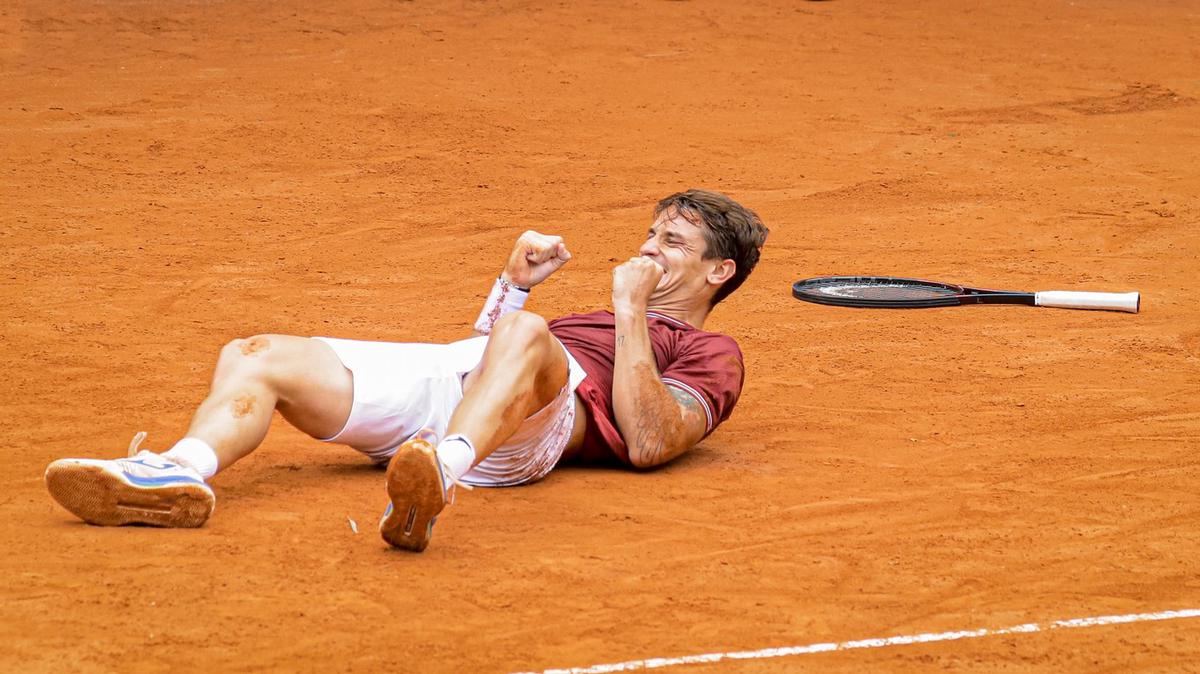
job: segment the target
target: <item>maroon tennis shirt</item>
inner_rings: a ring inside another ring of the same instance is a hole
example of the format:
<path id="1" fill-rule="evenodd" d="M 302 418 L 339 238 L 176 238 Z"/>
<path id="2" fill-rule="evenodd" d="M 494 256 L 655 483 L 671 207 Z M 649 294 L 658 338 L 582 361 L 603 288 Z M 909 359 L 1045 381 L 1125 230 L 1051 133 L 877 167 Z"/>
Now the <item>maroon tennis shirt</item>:
<path id="1" fill-rule="evenodd" d="M 695 397 L 704 409 L 707 419 L 706 436 L 730 416 L 742 389 L 744 374 L 742 353 L 733 339 L 723 334 L 703 331 L 676 319 L 654 312 L 647 312 L 647 320 L 650 339 L 658 371 L 664 384 L 677 388 Z M 550 321 L 549 328 L 588 374 L 576 391 L 588 412 L 587 427 L 581 448 L 562 458 L 592 462 L 616 459 L 630 465 L 627 446 L 617 427 L 612 402 L 613 373 L 615 358 L 615 316 L 607 310 L 584 314 L 573 314 Z"/>

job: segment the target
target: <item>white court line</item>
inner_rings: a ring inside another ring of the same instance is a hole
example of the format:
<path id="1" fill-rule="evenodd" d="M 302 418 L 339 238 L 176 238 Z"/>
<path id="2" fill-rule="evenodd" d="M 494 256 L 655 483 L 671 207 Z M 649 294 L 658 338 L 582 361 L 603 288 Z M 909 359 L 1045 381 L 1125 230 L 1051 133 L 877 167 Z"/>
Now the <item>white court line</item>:
<path id="1" fill-rule="evenodd" d="M 561 669 L 547 669 L 540 674 L 600 674 L 662 668 L 680 665 L 712 663 L 728 660 L 746 660 L 785 657 L 845 650 L 864 649 L 979 638 L 990 636 L 1033 633 L 1057 629 L 1069 629 L 1128 623 L 1196 618 L 1200 616 L 1200 609 L 1180 609 L 1160 612 L 1101 616 L 1057 620 L 1047 623 L 1029 623 L 997 629 L 982 628 L 969 630 L 874 638 L 840 642 L 830 642 L 746 651 L 702 654 L 668 658 L 657 658 Z"/>

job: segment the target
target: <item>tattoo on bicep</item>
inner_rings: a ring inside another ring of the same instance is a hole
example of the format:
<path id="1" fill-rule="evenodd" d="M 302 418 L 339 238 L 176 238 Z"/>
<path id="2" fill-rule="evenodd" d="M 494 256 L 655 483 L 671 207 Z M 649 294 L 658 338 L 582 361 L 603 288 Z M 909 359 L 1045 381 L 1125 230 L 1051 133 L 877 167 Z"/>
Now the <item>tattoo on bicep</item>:
<path id="1" fill-rule="evenodd" d="M 675 400 L 680 404 L 683 409 L 683 415 L 686 420 L 698 420 L 706 422 L 706 418 L 701 404 L 694 396 L 687 392 L 673 386 L 666 386 Z"/>

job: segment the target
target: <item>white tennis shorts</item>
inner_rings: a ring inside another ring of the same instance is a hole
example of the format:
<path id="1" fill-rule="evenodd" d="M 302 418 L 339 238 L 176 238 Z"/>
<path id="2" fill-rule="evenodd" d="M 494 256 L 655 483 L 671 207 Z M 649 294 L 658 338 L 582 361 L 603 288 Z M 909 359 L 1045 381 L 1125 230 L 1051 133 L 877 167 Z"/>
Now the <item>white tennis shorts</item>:
<path id="1" fill-rule="evenodd" d="M 336 435 L 321 440 L 348 445 L 384 465 L 399 446 L 423 429 L 430 429 L 439 439 L 445 436 L 450 418 L 463 396 L 462 379 L 480 363 L 488 337 L 477 337 L 447 344 L 375 342 L 314 337 L 330 346 L 353 376 L 353 403 L 349 419 Z M 482 486 L 512 486 L 542 479 L 557 464 L 571 436 L 575 416 L 574 391 L 587 374 L 564 347 L 569 366 L 569 380 L 553 402 L 526 419 L 522 426 L 500 447 L 460 479 L 467 484 Z"/>

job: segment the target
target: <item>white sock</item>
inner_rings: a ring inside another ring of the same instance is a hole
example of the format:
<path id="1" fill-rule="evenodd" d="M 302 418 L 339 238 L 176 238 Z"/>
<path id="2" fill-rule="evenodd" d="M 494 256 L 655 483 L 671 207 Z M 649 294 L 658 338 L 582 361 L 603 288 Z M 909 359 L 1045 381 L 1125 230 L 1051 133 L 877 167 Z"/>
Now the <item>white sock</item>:
<path id="1" fill-rule="evenodd" d="M 446 438 L 437 446 L 436 451 L 438 457 L 446 471 L 452 473 L 454 477 L 459 479 L 469 471 L 475 462 L 475 450 L 470 440 L 463 436 L 455 434 Z M 447 488 L 451 483 L 447 476 L 446 483 Z"/>
<path id="2" fill-rule="evenodd" d="M 206 481 L 215 475 L 218 469 L 218 459 L 214 449 L 208 443 L 196 438 L 187 437 L 177 442 L 169 451 L 162 453 L 163 457 L 192 469 L 199 473 Z"/>

